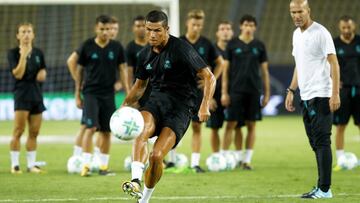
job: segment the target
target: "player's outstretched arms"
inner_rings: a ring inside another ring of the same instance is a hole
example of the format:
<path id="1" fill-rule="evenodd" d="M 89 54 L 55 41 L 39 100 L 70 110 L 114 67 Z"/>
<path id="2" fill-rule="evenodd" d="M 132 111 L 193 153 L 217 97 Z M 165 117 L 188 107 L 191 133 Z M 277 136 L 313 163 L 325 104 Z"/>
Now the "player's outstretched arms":
<path id="1" fill-rule="evenodd" d="M 124 101 L 122 106 L 131 106 L 136 108 L 137 106 L 138 101 L 143 95 L 147 86 L 148 82 L 148 80 L 144 80 L 136 79 L 136 81 L 134 85 L 132 87 L 130 91 L 126 97 Z"/>
<path id="2" fill-rule="evenodd" d="M 210 102 L 213 97 L 214 91 L 215 91 L 216 79 L 212 72 L 211 72 L 209 68 L 203 68 L 199 70 L 197 76 L 201 78 L 200 79 L 204 81 L 203 94 L 203 99 L 199 110 L 198 115 L 200 121 L 206 121 L 208 120 L 210 116 L 210 112 L 209 110 L 210 106 Z"/>

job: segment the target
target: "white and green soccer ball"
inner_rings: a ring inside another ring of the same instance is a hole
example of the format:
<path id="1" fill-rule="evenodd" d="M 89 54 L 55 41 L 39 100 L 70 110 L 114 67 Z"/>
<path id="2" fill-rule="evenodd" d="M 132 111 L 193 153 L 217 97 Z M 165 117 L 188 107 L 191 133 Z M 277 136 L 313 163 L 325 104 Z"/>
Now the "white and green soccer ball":
<path id="1" fill-rule="evenodd" d="M 354 168 L 358 165 L 358 160 L 355 154 L 350 152 L 346 152 L 338 158 L 337 163 L 341 168 L 346 170 L 350 170 Z"/>
<path id="2" fill-rule="evenodd" d="M 224 170 L 234 170 L 236 168 L 237 162 L 236 156 L 231 152 L 226 152 L 222 154 L 224 157 L 226 161 L 226 169 Z"/>
<path id="3" fill-rule="evenodd" d="M 68 173 L 72 174 L 76 174 L 81 172 L 84 162 L 83 158 L 80 156 L 72 156 L 68 159 L 67 164 L 67 169 Z"/>
<path id="4" fill-rule="evenodd" d="M 224 171 L 226 169 L 227 163 L 226 165 L 226 160 L 224 156 L 218 153 L 210 155 L 207 159 L 206 162 L 206 163 L 208 170 L 214 172 Z"/>
<path id="5" fill-rule="evenodd" d="M 137 109 L 129 107 L 122 107 L 114 112 L 111 117 L 110 122 L 110 127 L 111 131 L 118 139 L 126 141 L 131 140 L 138 136 L 142 133 L 144 126 L 144 120 L 141 114 Z"/>
<path id="6" fill-rule="evenodd" d="M 177 153 L 176 155 L 175 166 L 179 168 L 186 167 L 188 166 L 188 159 L 186 155 L 184 154 Z"/>
<path id="7" fill-rule="evenodd" d="M 93 156 L 92 154 L 90 165 L 90 171 L 93 172 L 98 172 L 100 170 L 101 162 L 100 157 L 98 155 L 94 154 Z"/>
<path id="8" fill-rule="evenodd" d="M 124 160 L 124 170 L 127 171 L 131 171 L 132 157 L 131 156 L 127 156 Z"/>

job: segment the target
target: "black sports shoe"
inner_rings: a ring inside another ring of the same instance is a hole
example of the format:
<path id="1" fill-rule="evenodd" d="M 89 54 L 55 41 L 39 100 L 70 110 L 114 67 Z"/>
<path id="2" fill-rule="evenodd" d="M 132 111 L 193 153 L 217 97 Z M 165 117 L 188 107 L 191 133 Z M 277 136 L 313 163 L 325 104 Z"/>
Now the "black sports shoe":
<path id="1" fill-rule="evenodd" d="M 175 163 L 171 162 L 167 162 L 166 165 L 165 169 L 167 169 L 175 167 Z"/>
<path id="2" fill-rule="evenodd" d="M 203 169 L 199 166 L 196 166 L 192 167 L 192 168 L 195 173 L 205 173 L 205 170 Z"/>
<path id="3" fill-rule="evenodd" d="M 315 193 L 318 189 L 319 188 L 314 186 L 311 191 L 308 192 L 301 195 L 301 198 L 306 198 L 310 196 Z"/>
<path id="4" fill-rule="evenodd" d="M 117 174 L 109 170 L 99 170 L 99 175 L 104 176 L 114 176 Z"/>
<path id="5" fill-rule="evenodd" d="M 243 163 L 241 167 L 243 170 L 253 170 L 253 169 L 250 164 L 246 163 Z"/>

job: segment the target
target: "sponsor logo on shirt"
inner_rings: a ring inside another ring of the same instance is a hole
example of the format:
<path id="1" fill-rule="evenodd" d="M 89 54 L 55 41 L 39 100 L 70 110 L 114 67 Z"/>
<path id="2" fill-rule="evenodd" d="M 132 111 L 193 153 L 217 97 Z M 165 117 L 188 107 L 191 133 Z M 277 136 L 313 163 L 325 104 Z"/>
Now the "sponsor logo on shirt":
<path id="1" fill-rule="evenodd" d="M 40 65 L 41 61 L 39 56 L 35 56 L 35 60 L 38 65 L 39 63 Z"/>
<path id="2" fill-rule="evenodd" d="M 94 53 L 91 55 L 91 59 L 98 59 L 100 57 L 96 54 L 98 53 Z"/>
<path id="3" fill-rule="evenodd" d="M 146 69 L 147 70 L 152 70 L 152 68 L 151 64 L 147 64 Z"/>
<path id="4" fill-rule="evenodd" d="M 115 56 L 114 57 L 114 53 L 115 52 L 111 51 L 108 53 L 108 57 L 110 60 L 114 60 Z"/>
<path id="5" fill-rule="evenodd" d="M 359 53 L 360 53 L 360 45 L 357 45 L 356 48 L 356 52 Z"/>
<path id="6" fill-rule="evenodd" d="M 344 50 L 340 48 L 339 50 L 338 48 L 338 55 L 342 55 L 346 53 L 345 52 Z"/>
<path id="7" fill-rule="evenodd" d="M 242 53 L 242 49 L 241 48 L 237 48 L 236 50 L 235 48 L 235 53 L 238 54 Z"/>
<path id="8" fill-rule="evenodd" d="M 165 60 L 164 69 L 171 69 L 171 65 L 170 60 Z"/>
<path id="9" fill-rule="evenodd" d="M 252 47 L 252 51 L 254 55 L 258 55 L 259 54 L 258 49 L 254 47 L 253 49 Z"/>
<path id="10" fill-rule="evenodd" d="M 204 47 L 200 47 L 198 50 L 198 51 L 200 55 L 204 55 L 205 54 L 205 50 Z"/>

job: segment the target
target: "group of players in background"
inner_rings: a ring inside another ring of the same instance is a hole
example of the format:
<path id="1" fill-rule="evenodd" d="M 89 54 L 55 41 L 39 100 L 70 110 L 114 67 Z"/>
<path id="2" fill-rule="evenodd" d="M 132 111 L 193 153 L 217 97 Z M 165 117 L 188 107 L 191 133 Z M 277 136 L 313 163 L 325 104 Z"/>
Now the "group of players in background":
<path id="1" fill-rule="evenodd" d="M 211 145 L 213 153 L 226 153 L 232 143 L 235 144 L 238 166 L 245 170 L 250 170 L 256 135 L 256 122 L 262 120 L 261 109 L 266 106 L 270 98 L 270 82 L 268 68 L 268 60 L 265 45 L 255 37 L 257 22 L 253 16 L 244 14 L 238 25 L 241 31 L 238 36 L 233 36 L 232 23 L 227 21 L 219 22 L 216 33 L 217 41 L 213 43 L 201 34 L 205 23 L 205 13 L 201 10 L 193 10 L 188 13 L 186 21 L 186 33 L 179 38 L 195 50 L 217 80 L 214 94 L 210 101 L 211 116 L 205 125 L 211 129 Z M 70 55 L 67 62 L 71 75 L 75 82 L 75 93 L 76 105 L 84 111 L 73 154 L 81 155 L 85 162 L 80 176 L 89 176 L 92 152 L 97 154 L 101 161 L 99 175 L 115 175 L 109 170 L 110 132 L 109 123 L 112 113 L 116 110 L 115 101 L 115 93 L 123 88 L 127 95 L 134 84 L 140 93 L 128 96 L 125 104 L 131 103 L 129 98 L 140 96 L 140 100 L 131 105 L 140 109 L 144 108 L 155 114 L 163 114 L 157 110 L 151 109 L 148 101 L 152 93 L 152 84 L 158 84 L 150 78 L 149 82 L 134 83 L 136 78 L 146 81 L 149 76 L 145 72 L 137 70 L 139 66 L 139 55 L 149 46 L 147 32 L 161 32 L 157 30 L 146 30 L 146 17 L 138 16 L 134 18 L 132 28 L 134 38 L 125 49 L 116 39 L 119 29 L 118 21 L 114 17 L 103 15 L 96 18 L 95 29 L 96 36 L 87 40 Z M 8 59 L 11 72 L 16 81 L 14 91 L 15 109 L 14 130 L 10 145 L 11 173 L 17 174 L 22 173 L 19 164 L 20 138 L 28 122 L 29 136 L 26 144 L 27 154 L 27 171 L 40 174 L 43 170 L 36 163 L 36 144 L 42 120 L 42 113 L 44 109 L 41 85 L 46 79 L 46 67 L 45 58 L 41 50 L 32 46 L 35 35 L 33 24 L 23 23 L 17 27 L 18 46 L 8 51 Z M 355 20 L 348 16 L 343 16 L 339 22 L 340 36 L 334 39 L 337 56 L 339 60 L 341 74 L 341 107 L 334 115 L 333 123 L 337 126 L 336 137 L 336 153 L 337 157 L 344 153 L 344 131 L 351 115 L 353 116 L 355 124 L 360 127 L 360 36 L 355 34 Z M 197 79 L 198 89 L 192 93 L 196 96 L 192 117 L 192 152 L 189 170 L 195 173 L 202 173 L 206 171 L 200 166 L 201 142 L 203 136 L 201 130 L 204 118 L 199 118 L 197 114 L 205 97 L 212 94 L 204 95 L 204 79 Z M 167 170 L 176 172 L 175 163 L 175 148 L 170 151 L 168 159 L 164 165 Z M 185 123 L 173 128 L 177 138 L 174 147 L 178 144 L 189 123 Z M 144 168 L 143 160 L 132 162 L 132 174 L 137 173 L 133 168 Z M 223 126 L 224 120 L 226 121 L 221 148 L 219 130 Z M 243 148 L 243 135 L 241 129 L 245 125 L 247 132 L 244 151 Z M 200 73 L 201 64 L 192 61 L 190 65 Z M 136 192 L 137 185 L 128 182 L 127 187 Z M 171 69 L 171 62 L 165 61 L 164 67 Z M 98 134 L 93 151 L 93 134 Z M 140 183 L 141 178 L 133 178 L 131 182 Z M 146 71 L 153 68 L 149 62 Z M 340 170 L 339 166 L 335 166 L 334 171 Z M 149 180 L 147 186 L 154 184 Z M 140 154 L 138 159 L 145 159 Z M 141 141 L 135 141 L 138 146 Z M 156 120 L 160 118 L 150 118 Z"/>

